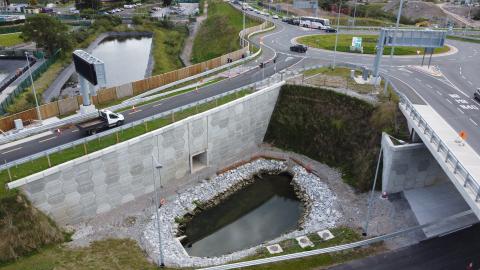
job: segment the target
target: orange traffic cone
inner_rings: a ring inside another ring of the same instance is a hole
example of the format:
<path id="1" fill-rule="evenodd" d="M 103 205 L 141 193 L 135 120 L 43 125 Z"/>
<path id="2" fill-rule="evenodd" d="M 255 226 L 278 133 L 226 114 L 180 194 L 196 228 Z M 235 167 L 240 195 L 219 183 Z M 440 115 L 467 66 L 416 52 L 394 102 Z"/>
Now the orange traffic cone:
<path id="1" fill-rule="evenodd" d="M 133 106 L 132 104 L 132 111 L 135 112 L 137 111 L 134 104 Z"/>

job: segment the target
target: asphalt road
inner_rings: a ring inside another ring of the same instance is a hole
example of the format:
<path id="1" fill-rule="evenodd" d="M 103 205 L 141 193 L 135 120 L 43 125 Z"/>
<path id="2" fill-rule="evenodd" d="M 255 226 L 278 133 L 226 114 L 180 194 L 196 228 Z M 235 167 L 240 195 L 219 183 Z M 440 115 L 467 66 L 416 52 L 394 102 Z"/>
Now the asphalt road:
<path id="1" fill-rule="evenodd" d="M 450 125 L 459 131 L 466 130 L 469 135 L 467 142 L 480 154 L 480 110 L 480 104 L 472 99 L 474 86 L 480 86 L 480 76 L 476 75 L 480 67 L 478 56 L 480 52 L 480 44 L 467 43 L 458 41 L 447 41 L 460 50 L 456 54 L 445 56 L 434 56 L 432 64 L 438 66 L 445 76 L 441 77 L 434 77 L 411 69 L 408 65 L 419 65 L 422 58 L 417 56 L 403 57 L 394 57 L 392 61 L 387 57 L 383 57 L 381 72 L 390 77 L 397 87 L 409 97 L 414 103 L 428 103 L 441 115 L 445 118 Z M 258 45 L 261 39 L 263 53 L 258 59 L 245 65 L 256 68 L 236 77 L 208 86 L 199 89 L 199 93 L 193 92 L 184 94 L 151 104 L 140 107 L 136 113 L 125 112 L 126 123 L 137 120 L 231 90 L 260 80 L 282 70 L 319 65 L 329 65 L 333 64 L 334 52 L 310 48 L 306 54 L 292 53 L 289 48 L 296 37 L 314 34 L 326 34 L 322 31 L 302 28 L 286 24 L 276 20 L 277 27 L 274 31 L 255 36 L 252 41 Z M 61 135 L 51 135 L 0 150 L 0 161 L 8 162 L 82 138 L 74 127 L 63 131 Z M 373 56 L 343 53 L 337 53 L 335 59 L 337 64 L 348 63 L 369 67 L 373 66 Z M 267 62 L 266 68 L 262 70 L 257 66 L 261 62 Z M 277 56 L 277 61 L 275 65 L 270 61 Z"/>
<path id="2" fill-rule="evenodd" d="M 450 270 L 455 269 L 462 270 L 467 269 L 467 265 L 472 262 L 475 270 L 480 268 L 480 224 L 442 237 L 433 238 L 405 248 L 366 258 L 349 262 L 335 267 L 329 268 L 331 270 L 387 270 L 403 270 L 407 269 L 412 270 L 444 270 Z"/>

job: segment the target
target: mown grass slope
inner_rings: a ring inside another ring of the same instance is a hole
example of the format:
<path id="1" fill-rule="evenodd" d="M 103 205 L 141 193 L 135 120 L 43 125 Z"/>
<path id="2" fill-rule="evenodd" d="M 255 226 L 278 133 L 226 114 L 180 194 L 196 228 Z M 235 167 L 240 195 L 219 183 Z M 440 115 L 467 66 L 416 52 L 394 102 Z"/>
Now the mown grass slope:
<path id="1" fill-rule="evenodd" d="M 360 191 L 367 191 L 371 186 L 380 147 L 381 132 L 385 131 L 394 136 L 401 136 L 405 124 L 401 120 L 396 101 L 387 100 L 376 106 L 361 100 L 342 94 L 324 89 L 290 85 L 282 86 L 264 141 L 279 147 L 303 154 L 324 163 L 341 169 L 344 175 L 344 180 Z"/>
<path id="2" fill-rule="evenodd" d="M 24 42 L 22 38 L 20 37 L 21 33 L 17 32 L 19 33 L 1 34 L 0 37 L 0 46 L 8 47 L 16 45 Z"/>
<path id="3" fill-rule="evenodd" d="M 202 24 L 194 40 L 192 52 L 192 63 L 197 63 L 205 61 L 239 49 L 240 49 L 239 38 L 239 33 L 243 27 L 243 16 L 241 12 L 237 10 L 229 4 L 220 0 L 209 0 L 208 3 L 207 19 Z M 253 26 L 260 23 L 247 18 L 246 19 L 246 28 Z"/>

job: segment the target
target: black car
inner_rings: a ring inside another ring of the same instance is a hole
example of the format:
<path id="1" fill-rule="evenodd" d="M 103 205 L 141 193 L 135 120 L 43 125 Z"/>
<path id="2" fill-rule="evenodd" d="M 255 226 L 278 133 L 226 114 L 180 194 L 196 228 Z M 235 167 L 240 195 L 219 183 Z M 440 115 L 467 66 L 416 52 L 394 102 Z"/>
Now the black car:
<path id="1" fill-rule="evenodd" d="M 290 51 L 301 53 L 306 53 L 307 49 L 307 47 L 303 45 L 299 44 L 295 45 L 290 47 Z"/>
<path id="2" fill-rule="evenodd" d="M 474 99 L 478 99 L 476 100 L 480 101 L 480 88 L 477 88 L 475 92 L 474 93 Z"/>
<path id="3" fill-rule="evenodd" d="M 335 33 L 338 31 L 336 29 L 332 28 L 326 28 L 325 31 L 327 33 Z"/>

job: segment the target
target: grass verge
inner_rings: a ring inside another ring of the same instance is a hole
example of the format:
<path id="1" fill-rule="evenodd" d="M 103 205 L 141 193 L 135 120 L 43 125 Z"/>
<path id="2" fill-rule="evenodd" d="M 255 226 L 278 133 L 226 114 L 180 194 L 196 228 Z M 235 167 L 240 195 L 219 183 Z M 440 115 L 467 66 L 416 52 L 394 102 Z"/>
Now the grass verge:
<path id="1" fill-rule="evenodd" d="M 461 41 L 473 43 L 480 43 L 480 40 L 476 39 L 472 39 L 467 37 L 467 38 L 455 36 L 447 36 L 448 39 L 456 40 Z"/>
<path id="2" fill-rule="evenodd" d="M 382 250 L 382 244 L 377 244 L 368 247 L 324 254 L 302 258 L 302 259 L 291 260 L 275 263 L 252 267 L 248 267 L 243 269 L 281 270 L 300 269 L 305 270 L 328 266 L 368 256 L 378 251 Z M 248 258 L 245 260 L 257 259 L 282 255 L 299 252 L 345 244 L 355 242 L 361 240 L 362 238 L 359 233 L 352 229 L 347 227 L 338 227 L 330 230 L 336 238 L 324 242 L 317 234 L 311 234 L 307 237 L 314 243 L 314 247 L 308 247 L 304 249 L 300 247 L 295 239 L 287 240 L 279 243 L 284 252 L 277 255 L 271 255 L 264 249 L 257 255 Z"/>
<path id="3" fill-rule="evenodd" d="M 350 52 L 350 48 L 353 36 L 362 37 L 362 41 L 363 51 L 364 54 L 375 54 L 378 35 L 359 35 L 339 34 L 338 37 L 337 51 L 342 52 Z M 298 42 L 306 45 L 310 47 L 318 48 L 328 50 L 334 50 L 335 44 L 336 34 L 330 35 L 315 35 L 305 36 L 298 39 Z M 407 47 L 396 47 L 394 51 L 394 55 L 417 55 L 417 50 L 420 50 L 423 54 L 423 50 L 419 48 Z M 435 54 L 447 52 L 450 49 L 446 46 L 435 49 L 434 52 Z M 391 47 L 385 47 L 383 54 L 388 56 L 391 52 Z"/>
<path id="4" fill-rule="evenodd" d="M 24 42 L 22 38 L 20 37 L 21 33 L 17 32 L 18 33 L 2 34 L 0 36 L 0 46 L 4 47 L 8 47 L 23 43 Z"/>
<path id="5" fill-rule="evenodd" d="M 61 245 L 56 245 L 44 248 L 30 256 L 24 257 L 12 263 L 1 266 L 0 270 L 29 270 L 33 269 L 37 270 L 64 269 L 76 269 L 80 270 L 87 269 L 134 269 L 153 270 L 159 267 L 148 261 L 144 253 L 138 246 L 135 241 L 127 239 L 106 239 L 108 240 L 97 241 L 93 242 L 89 247 L 72 249 Z"/>
<path id="6" fill-rule="evenodd" d="M 8 195 L 14 193 L 14 191 L 6 190 L 5 185 L 7 182 L 19 179 L 47 169 L 50 167 L 58 165 L 82 156 L 105 148 L 110 146 L 130 139 L 160 128 L 179 120 L 183 119 L 198 113 L 203 112 L 249 94 L 250 90 L 245 90 L 220 98 L 215 101 L 210 102 L 174 114 L 164 118 L 161 118 L 146 122 L 144 125 L 139 125 L 129 128 L 117 133 L 102 137 L 97 140 L 94 140 L 82 145 L 78 145 L 50 155 L 11 168 L 0 172 L 0 198 Z"/>
<path id="7" fill-rule="evenodd" d="M 208 3 L 207 19 L 202 23 L 194 41 L 192 52 L 192 63 L 198 63 L 221 56 L 221 55 L 240 49 L 239 40 L 239 33 L 243 27 L 243 18 L 242 13 L 237 10 L 229 4 L 220 0 L 209 0 Z M 246 28 L 254 26 L 260 23 L 247 18 L 246 19 Z"/>

